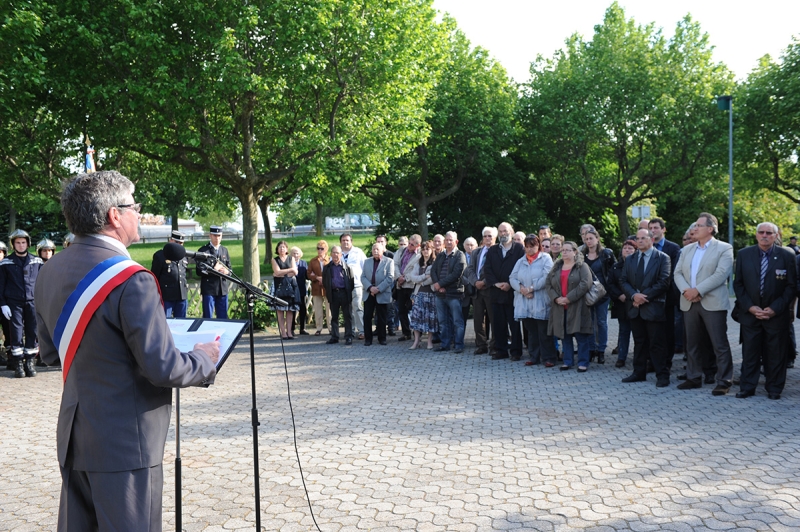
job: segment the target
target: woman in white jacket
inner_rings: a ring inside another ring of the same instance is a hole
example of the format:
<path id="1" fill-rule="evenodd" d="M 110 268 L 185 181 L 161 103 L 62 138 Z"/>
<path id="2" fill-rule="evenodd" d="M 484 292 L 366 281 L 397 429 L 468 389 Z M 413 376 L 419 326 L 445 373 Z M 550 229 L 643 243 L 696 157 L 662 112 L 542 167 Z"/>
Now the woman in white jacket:
<path id="1" fill-rule="evenodd" d="M 528 333 L 528 350 L 530 358 L 524 365 L 537 365 L 544 362 L 545 367 L 554 367 L 557 361 L 557 351 L 552 337 L 547 335 L 547 329 L 551 306 L 546 287 L 546 280 L 554 262 L 548 253 L 540 252 L 540 244 L 538 236 L 530 233 L 524 240 L 525 254 L 516 264 L 508 280 L 514 291 L 514 311 L 515 319 L 520 320 Z"/>

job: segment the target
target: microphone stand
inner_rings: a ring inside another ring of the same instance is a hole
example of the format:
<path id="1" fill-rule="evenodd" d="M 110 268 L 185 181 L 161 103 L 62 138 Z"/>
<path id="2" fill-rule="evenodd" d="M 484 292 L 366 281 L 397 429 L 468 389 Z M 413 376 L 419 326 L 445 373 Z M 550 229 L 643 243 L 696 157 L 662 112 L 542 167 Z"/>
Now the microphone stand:
<path id="1" fill-rule="evenodd" d="M 275 306 L 288 306 L 288 303 L 270 294 L 266 293 L 257 287 L 244 281 L 233 273 L 227 274 L 215 270 L 213 266 L 216 261 L 211 263 L 205 262 L 197 263 L 201 274 L 211 274 L 230 281 L 238 285 L 244 289 L 247 303 L 249 324 L 251 375 L 251 394 L 252 398 L 251 421 L 253 432 L 254 478 L 255 497 L 256 531 L 261 532 L 260 495 L 259 463 L 258 452 L 258 412 L 256 402 L 255 366 L 254 351 L 254 304 L 256 299 L 262 299 Z"/>

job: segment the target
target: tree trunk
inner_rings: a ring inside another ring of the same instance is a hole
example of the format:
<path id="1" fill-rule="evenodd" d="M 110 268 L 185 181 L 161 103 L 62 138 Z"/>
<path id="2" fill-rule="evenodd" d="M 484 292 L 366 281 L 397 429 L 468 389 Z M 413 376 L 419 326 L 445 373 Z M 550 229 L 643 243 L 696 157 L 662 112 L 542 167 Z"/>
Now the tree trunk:
<path id="1" fill-rule="evenodd" d="M 174 231 L 178 231 L 179 229 L 179 209 L 177 206 L 173 206 L 171 214 L 170 212 L 171 218 L 171 222 L 172 230 Z"/>
<path id="2" fill-rule="evenodd" d="M 16 230 L 16 214 L 17 212 L 13 206 L 10 206 L 9 209 L 9 227 L 8 225 L 9 234 Z"/>
<path id="3" fill-rule="evenodd" d="M 261 212 L 263 222 L 265 226 L 265 255 L 264 264 L 270 264 L 272 257 L 272 240 L 271 227 L 268 214 L 269 206 L 270 206 L 266 199 L 262 196 L 258 201 L 258 205 Z"/>
<path id="4" fill-rule="evenodd" d="M 423 242 L 428 240 L 428 220 L 427 203 L 421 201 L 417 208 L 418 226 L 418 230 Z"/>
<path id="5" fill-rule="evenodd" d="M 243 268 L 242 279 L 255 285 L 260 282 L 260 269 L 258 243 L 258 225 L 259 207 L 257 197 L 250 188 L 250 190 L 243 190 L 239 198 L 241 203 L 243 219 Z"/>
<path id="6" fill-rule="evenodd" d="M 627 213 L 627 205 L 618 205 L 615 209 L 618 220 L 619 225 L 620 239 L 624 241 L 630 234 L 629 219 Z"/>
<path id="7" fill-rule="evenodd" d="M 315 225 L 316 231 L 316 237 L 322 237 L 324 229 L 323 204 L 321 202 L 316 202 L 316 221 Z"/>

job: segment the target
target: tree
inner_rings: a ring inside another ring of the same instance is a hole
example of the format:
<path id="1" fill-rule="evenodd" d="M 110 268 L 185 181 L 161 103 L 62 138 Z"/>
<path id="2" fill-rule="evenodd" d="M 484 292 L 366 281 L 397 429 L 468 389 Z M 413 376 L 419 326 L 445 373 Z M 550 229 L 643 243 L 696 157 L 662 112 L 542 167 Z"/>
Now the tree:
<path id="1" fill-rule="evenodd" d="M 578 34 L 572 35 L 550 61 L 538 58 L 531 68 L 532 80 L 525 85 L 520 107 L 523 136 L 521 151 L 535 177 L 603 210 L 611 210 L 617 216 L 620 235 L 629 235 L 628 209 L 638 202 L 663 198 L 675 192 L 685 184 L 720 173 L 719 163 L 724 161 L 725 118 L 713 103 L 714 95 L 728 94 L 732 86 L 732 75 L 722 64 L 713 64 L 708 37 L 688 15 L 678 23 L 673 38 L 667 39 L 653 25 L 641 26 L 626 18 L 622 8 L 616 2 L 608 8 L 602 25 L 596 26 L 592 41 L 586 41 Z"/>
<path id="2" fill-rule="evenodd" d="M 763 57 L 758 68 L 749 75 L 746 82 L 739 87 L 734 101 L 737 149 L 737 171 L 741 172 L 744 180 L 769 189 L 782 195 L 796 204 L 800 204 L 800 164 L 797 159 L 800 152 L 800 41 L 795 39 L 781 55 L 780 63 L 776 63 L 768 56 Z"/>
<path id="3" fill-rule="evenodd" d="M 336 156 L 348 169 L 348 178 L 355 182 L 385 166 L 385 160 L 417 144 L 426 134 L 422 104 L 433 81 L 440 38 L 430 0 L 257 0 L 250 2 L 187 3 L 177 0 L 102 3 L 92 8 L 90 17 L 82 0 L 59 1 L 52 29 L 67 36 L 49 51 L 66 101 L 86 100 L 92 122 L 109 135 L 101 141 L 116 147 L 127 147 L 154 160 L 178 164 L 190 171 L 212 176 L 215 184 L 229 188 L 241 203 L 244 225 L 244 278 L 255 283 L 260 277 L 257 242 L 258 200 L 299 170 Z M 85 56 L 98 65 L 98 76 L 85 76 Z"/>
<path id="4" fill-rule="evenodd" d="M 514 143 L 514 111 L 516 103 L 516 93 L 502 66 L 491 58 L 486 50 L 479 47 L 471 48 L 468 40 L 451 19 L 446 21 L 450 28 L 449 55 L 438 82 L 426 105 L 430 112 L 428 120 L 431 136 L 412 151 L 391 161 L 389 169 L 364 186 L 365 192 L 374 197 L 382 197 L 378 204 L 383 206 L 387 196 L 398 197 L 400 204 L 413 206 L 416 212 L 416 230 L 427 240 L 429 220 L 432 205 L 454 195 L 469 177 L 477 177 L 489 181 L 495 169 L 503 165 L 502 159 Z"/>

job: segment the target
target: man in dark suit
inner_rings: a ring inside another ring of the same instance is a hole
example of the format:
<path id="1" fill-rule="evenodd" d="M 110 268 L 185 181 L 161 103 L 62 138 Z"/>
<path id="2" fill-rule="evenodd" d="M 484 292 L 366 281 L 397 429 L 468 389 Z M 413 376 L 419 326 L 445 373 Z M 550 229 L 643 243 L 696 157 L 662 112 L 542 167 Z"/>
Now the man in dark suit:
<path id="1" fill-rule="evenodd" d="M 511 361 L 521 361 L 522 349 L 522 337 L 519 323 L 514 318 L 514 307 L 513 303 L 514 293 L 509 282 L 510 275 L 517 261 L 524 256 L 525 252 L 522 245 L 512 242 L 511 238 L 514 233 L 513 228 L 509 223 L 504 222 L 498 226 L 498 244 L 492 247 L 487 254 L 485 269 L 486 284 L 490 287 L 490 294 L 493 311 L 492 331 L 494 336 L 496 353 L 491 358 L 495 360 L 509 358 L 508 331 L 511 330 Z"/>
<path id="2" fill-rule="evenodd" d="M 497 228 L 487 226 L 482 229 L 482 245 L 472 252 L 471 258 L 464 274 L 465 283 L 469 283 L 474 289 L 474 305 L 473 316 L 476 347 L 474 355 L 489 354 L 489 344 L 488 340 L 492 317 L 492 308 L 490 296 L 490 287 L 486 284 L 485 273 L 486 256 L 495 243 Z"/>
<path id="3" fill-rule="evenodd" d="M 197 272 L 201 277 L 201 290 L 203 314 L 203 318 L 212 318 L 215 313 L 217 319 L 228 319 L 228 280 L 207 272 L 198 264 Z M 222 273 L 230 273 L 231 264 L 229 252 L 225 246 L 221 245 L 222 235 L 222 228 L 218 226 L 211 226 L 209 233 L 210 242 L 202 247 L 197 251 L 216 256 L 216 263 L 213 268 Z"/>
<path id="4" fill-rule="evenodd" d="M 161 531 L 162 525 L 163 458 L 171 411 L 171 388 L 206 384 L 213 380 L 219 352 L 219 342 L 199 343 L 188 353 L 180 352 L 174 345 L 161 305 L 156 278 L 147 270 L 130 259 L 126 247 L 137 241 L 140 205 L 133 198 L 134 185 L 118 172 L 97 172 L 75 176 L 66 186 L 60 202 L 69 228 L 76 236 L 71 246 L 55 256 L 42 268 L 35 290 L 41 359 L 50 366 L 61 357 L 64 383 L 57 427 L 57 450 L 62 479 L 58 531 L 137 530 Z M 72 298 L 82 295 L 98 297 L 99 308 L 81 304 Z M 78 318 L 87 324 L 84 332 L 67 324 Z"/>
<path id="5" fill-rule="evenodd" d="M 770 399 L 779 399 L 786 381 L 786 344 L 789 340 L 788 331 L 791 319 L 791 304 L 795 296 L 796 280 L 795 255 L 789 250 L 774 244 L 779 231 L 774 223 L 766 222 L 758 225 L 756 235 L 758 244 L 740 250 L 735 265 L 734 288 L 739 315 L 742 341 L 742 359 L 740 389 L 736 398 L 744 398 L 754 395 L 760 375 L 760 368 L 763 362 L 766 379 L 765 388 Z"/>
<path id="6" fill-rule="evenodd" d="M 638 251 L 627 258 L 620 278 L 620 286 L 626 297 L 626 308 L 635 344 L 634 350 L 633 373 L 621 382 L 637 382 L 646 380 L 648 356 L 656 371 L 657 387 L 665 387 L 669 385 L 669 368 L 667 364 L 668 348 L 665 344 L 665 329 L 673 325 L 665 321 L 666 312 L 665 308 L 666 294 L 669 289 L 671 265 L 669 256 L 653 248 L 653 233 L 647 229 L 639 229 L 636 236 Z"/>
<path id="7" fill-rule="evenodd" d="M 351 270 L 342 257 L 342 248 L 334 245 L 331 249 L 331 262 L 323 268 L 322 281 L 324 289 L 331 311 L 330 328 L 331 338 L 325 343 L 330 344 L 338 344 L 340 339 L 339 328 L 339 320 L 340 310 L 344 318 L 344 333 L 346 346 L 352 345 L 353 334 L 351 310 L 351 300 L 354 289 L 354 278 Z"/>
<path id="8" fill-rule="evenodd" d="M 187 305 L 188 285 L 186 277 L 186 269 L 188 265 L 188 259 L 184 258 L 178 261 L 170 261 L 165 258 L 163 248 L 153 255 L 151 270 L 159 281 L 166 317 L 185 318 L 187 311 Z M 181 231 L 172 231 L 170 242 L 183 246 L 185 238 Z"/>
<path id="9" fill-rule="evenodd" d="M 648 224 L 648 228 L 653 236 L 653 248 L 668 255 L 670 259 L 670 265 L 669 286 L 666 293 L 665 308 L 665 331 L 666 361 L 667 367 L 671 369 L 673 356 L 674 358 L 676 339 L 675 320 L 676 308 L 679 302 L 680 293 L 674 285 L 672 268 L 677 264 L 680 254 L 681 247 L 677 244 L 665 238 L 666 228 L 664 220 L 660 218 L 651 218 Z"/>

